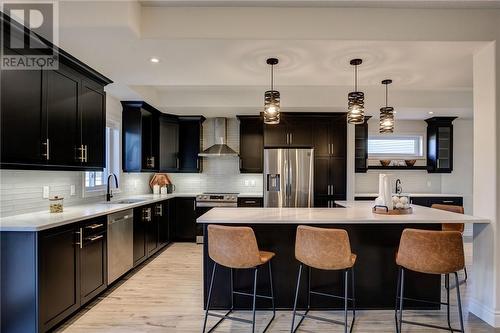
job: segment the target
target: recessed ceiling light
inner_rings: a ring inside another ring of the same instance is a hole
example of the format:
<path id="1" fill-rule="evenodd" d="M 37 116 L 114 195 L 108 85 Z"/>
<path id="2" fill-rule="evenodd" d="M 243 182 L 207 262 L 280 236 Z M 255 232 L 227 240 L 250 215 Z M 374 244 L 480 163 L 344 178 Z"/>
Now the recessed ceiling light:
<path id="1" fill-rule="evenodd" d="M 160 61 L 160 59 L 155 57 L 151 57 L 153 58 L 150 58 L 150 62 L 155 63 L 159 63 Z"/>
<path id="2" fill-rule="evenodd" d="M 433 111 L 429 111 L 429 112 L 427 113 L 431 115 L 435 113 Z"/>

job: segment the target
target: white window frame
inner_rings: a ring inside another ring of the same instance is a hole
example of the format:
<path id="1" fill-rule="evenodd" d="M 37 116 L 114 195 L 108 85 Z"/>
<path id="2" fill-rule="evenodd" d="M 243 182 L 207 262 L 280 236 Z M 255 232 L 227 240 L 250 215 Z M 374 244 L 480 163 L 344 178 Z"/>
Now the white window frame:
<path id="1" fill-rule="evenodd" d="M 106 193 L 107 183 L 107 179 L 110 173 L 114 173 L 117 177 L 119 186 L 120 184 L 120 141 L 121 131 L 119 122 L 108 119 L 106 123 L 106 134 L 105 139 L 106 141 L 105 166 L 102 172 L 103 174 L 103 185 L 92 187 L 86 187 L 85 179 L 87 172 L 83 172 L 82 179 L 83 197 L 90 197 L 99 196 Z M 116 189 L 113 185 L 113 193 L 120 193 L 120 187 Z M 108 128 L 112 131 L 113 135 L 108 135 Z M 112 153 L 115 156 L 111 156 Z"/>
<path id="2" fill-rule="evenodd" d="M 369 135 L 368 140 L 368 146 L 370 140 L 406 140 L 410 139 L 414 141 L 414 151 L 416 151 L 416 154 L 380 153 L 370 153 L 368 148 L 368 158 L 371 159 L 410 159 L 408 158 L 417 159 L 425 159 L 425 148 L 424 144 L 425 140 L 424 136 L 420 134 L 410 134 L 406 135 L 389 135 L 391 136 L 383 135 Z"/>

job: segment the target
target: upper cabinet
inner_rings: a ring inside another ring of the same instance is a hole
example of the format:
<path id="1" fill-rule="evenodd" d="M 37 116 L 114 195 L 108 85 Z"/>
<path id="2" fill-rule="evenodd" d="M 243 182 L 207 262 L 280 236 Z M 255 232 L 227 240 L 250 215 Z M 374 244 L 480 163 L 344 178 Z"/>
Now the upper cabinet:
<path id="1" fill-rule="evenodd" d="M 355 173 L 366 173 L 368 166 L 368 121 L 370 117 L 365 117 L 365 120 L 363 124 L 355 125 Z"/>
<path id="2" fill-rule="evenodd" d="M 262 117 L 258 116 L 238 116 L 240 123 L 240 150 L 239 154 L 240 162 L 240 173 L 263 173 L 263 147 L 264 141 L 263 130 L 264 126 Z"/>
<path id="3" fill-rule="evenodd" d="M 23 169 L 91 170 L 102 170 L 105 166 L 105 100 L 104 85 L 112 82 L 94 72 L 89 73 L 89 68 L 83 64 L 75 62 L 74 58 L 70 61 L 61 54 L 58 70 L 1 70 L 1 79 L 1 159 L 0 164 L 2 168 Z"/>
<path id="4" fill-rule="evenodd" d="M 286 114 L 282 113 L 280 123 L 275 125 L 264 125 L 264 146 L 269 147 L 284 146 L 288 146 L 301 147 L 299 146 L 309 147 L 313 145 L 312 132 L 312 120 L 309 114 Z"/>
<path id="5" fill-rule="evenodd" d="M 429 173 L 451 173 L 453 169 L 453 127 L 452 122 L 457 117 L 434 117 L 426 120 L 428 125 L 427 130 L 427 169 Z"/>
<path id="6" fill-rule="evenodd" d="M 196 173 L 201 172 L 202 166 L 198 154 L 201 148 L 202 124 L 205 118 L 200 116 L 179 116 L 164 114 L 150 105 L 142 101 L 123 101 L 122 126 L 122 164 L 124 172 L 184 172 Z"/>

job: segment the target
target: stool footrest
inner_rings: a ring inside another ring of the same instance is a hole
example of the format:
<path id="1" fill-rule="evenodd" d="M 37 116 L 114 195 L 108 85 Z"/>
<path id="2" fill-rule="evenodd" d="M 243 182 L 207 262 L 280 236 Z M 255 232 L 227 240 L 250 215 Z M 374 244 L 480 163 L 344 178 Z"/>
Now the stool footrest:
<path id="1" fill-rule="evenodd" d="M 233 291 L 232 293 L 237 295 L 253 297 L 253 294 L 249 293 L 242 292 L 238 291 Z M 271 296 L 262 295 L 256 294 L 255 296 L 258 298 L 273 299 Z"/>
<path id="2" fill-rule="evenodd" d="M 416 299 L 415 298 L 403 297 L 403 300 L 407 300 L 412 301 L 426 303 L 438 305 L 449 305 L 449 303 L 445 302 L 438 302 L 426 300 Z M 398 301 L 400 298 L 398 295 L 397 297 Z"/>
<path id="3" fill-rule="evenodd" d="M 441 326 L 430 324 L 422 323 L 411 321 L 403 320 L 402 323 L 419 326 L 431 328 L 444 330 L 454 332 L 463 332 L 459 329 Z"/>
<path id="4" fill-rule="evenodd" d="M 250 320 L 246 319 L 237 317 L 233 317 L 228 315 L 231 311 L 223 315 L 209 312 L 208 315 L 214 317 L 220 318 L 223 319 L 227 319 L 250 324 L 253 322 Z"/>
<path id="5" fill-rule="evenodd" d="M 340 325 L 344 326 L 344 322 L 343 322 L 336 320 L 322 317 L 308 314 L 304 314 L 296 313 L 296 315 L 300 317 L 312 319 L 326 322 Z"/>
<path id="6" fill-rule="evenodd" d="M 318 295 L 321 296 L 334 298 L 341 299 L 343 300 L 344 298 L 345 297 L 322 292 L 312 291 L 311 289 L 310 294 Z M 354 299 L 348 297 L 347 300 L 352 301 L 354 301 Z"/>

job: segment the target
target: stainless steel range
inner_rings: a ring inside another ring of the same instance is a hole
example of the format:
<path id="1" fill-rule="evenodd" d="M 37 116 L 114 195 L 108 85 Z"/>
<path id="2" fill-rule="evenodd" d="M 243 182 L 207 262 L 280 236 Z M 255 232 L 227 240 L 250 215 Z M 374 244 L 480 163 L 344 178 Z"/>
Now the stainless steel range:
<path id="1" fill-rule="evenodd" d="M 238 193 L 204 193 L 196 196 L 196 206 L 199 207 L 237 207 L 237 203 Z"/>
<path id="2" fill-rule="evenodd" d="M 197 218 L 207 212 L 211 209 L 215 207 L 230 207 L 237 208 L 237 203 L 238 193 L 203 193 L 196 196 L 196 216 Z M 196 242 L 199 244 L 203 243 L 203 229 L 202 225 L 197 225 Z"/>

